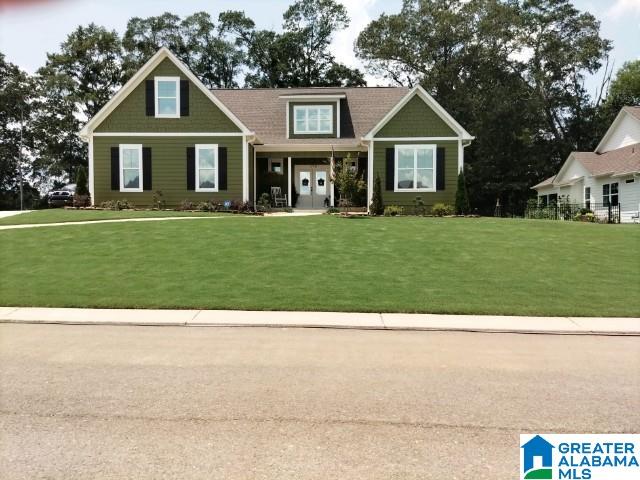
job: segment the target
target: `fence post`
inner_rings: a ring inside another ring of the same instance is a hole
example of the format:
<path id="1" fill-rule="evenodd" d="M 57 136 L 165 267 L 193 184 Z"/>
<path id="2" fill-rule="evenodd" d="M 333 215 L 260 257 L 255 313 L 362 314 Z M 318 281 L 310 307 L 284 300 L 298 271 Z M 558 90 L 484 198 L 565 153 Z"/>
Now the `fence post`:
<path id="1" fill-rule="evenodd" d="M 612 208 L 611 201 L 609 201 L 608 204 L 608 222 L 606 223 L 612 223 Z"/>

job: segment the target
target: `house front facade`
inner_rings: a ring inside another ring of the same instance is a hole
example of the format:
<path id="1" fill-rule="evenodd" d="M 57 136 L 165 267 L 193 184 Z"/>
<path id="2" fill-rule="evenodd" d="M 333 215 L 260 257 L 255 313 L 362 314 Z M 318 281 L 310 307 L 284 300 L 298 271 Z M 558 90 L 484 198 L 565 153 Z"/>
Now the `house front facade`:
<path id="1" fill-rule="evenodd" d="M 383 203 L 411 207 L 418 195 L 428 207 L 438 203 L 454 204 L 458 173 L 464 166 L 464 148 L 474 139 L 422 88 L 377 88 L 208 89 L 167 48 L 161 48 L 85 126 L 79 134 L 89 143 L 89 186 L 93 205 L 125 198 L 138 206 L 152 206 L 155 192 L 160 191 L 167 206 L 174 207 L 186 200 L 193 202 L 255 202 L 278 186 L 289 206 L 306 209 L 322 209 L 338 204 L 339 194 L 330 180 L 336 162 L 345 162 L 365 180 L 368 189 L 361 200 L 362 207 L 370 205 L 375 177 L 381 178 Z"/>
<path id="2" fill-rule="evenodd" d="M 640 106 L 626 106 L 620 112 L 600 142 L 594 152 L 572 152 L 557 174 L 532 187 L 536 191 L 540 203 L 546 205 L 564 201 L 568 203 L 579 204 L 588 210 L 605 209 L 610 205 L 620 209 L 620 222 L 626 223 L 637 221 L 640 210 Z"/>

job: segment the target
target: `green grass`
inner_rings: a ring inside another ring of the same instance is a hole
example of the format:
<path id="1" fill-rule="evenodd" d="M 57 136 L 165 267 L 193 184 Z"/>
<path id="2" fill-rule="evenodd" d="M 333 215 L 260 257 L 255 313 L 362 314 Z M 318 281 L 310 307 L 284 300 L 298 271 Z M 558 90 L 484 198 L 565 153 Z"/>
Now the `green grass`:
<path id="1" fill-rule="evenodd" d="M 210 222 L 197 221 L 105 224 L 0 231 L 1 306 L 114 307 L 302 310 L 542 315 L 565 316 L 640 316 L 640 228 L 632 225 L 602 225 L 565 222 L 488 219 L 381 218 L 348 219 L 329 216 L 266 218 L 230 217 Z"/>
<path id="2" fill-rule="evenodd" d="M 135 218 L 170 217 L 195 216 L 220 216 L 216 213 L 202 212 L 160 211 L 121 211 L 99 210 L 45 209 L 21 214 L 3 218 L 0 219 L 0 225 L 12 225 L 37 224 L 69 222 Z"/>

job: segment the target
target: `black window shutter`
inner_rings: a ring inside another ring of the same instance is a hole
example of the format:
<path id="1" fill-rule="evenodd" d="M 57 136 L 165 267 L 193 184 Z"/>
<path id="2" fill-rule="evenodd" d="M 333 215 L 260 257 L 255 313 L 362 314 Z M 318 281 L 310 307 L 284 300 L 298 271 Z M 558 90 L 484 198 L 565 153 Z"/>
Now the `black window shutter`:
<path id="1" fill-rule="evenodd" d="M 187 159 L 187 190 L 195 190 L 195 147 L 187 147 L 186 151 Z"/>
<path id="2" fill-rule="evenodd" d="M 143 191 L 152 190 L 152 151 L 150 147 L 143 147 L 142 151 L 143 163 Z"/>
<path id="3" fill-rule="evenodd" d="M 445 190 L 445 147 L 437 147 L 436 166 L 436 190 Z"/>
<path id="4" fill-rule="evenodd" d="M 145 84 L 146 86 L 146 116 L 155 116 L 155 91 L 154 80 L 146 80 Z"/>
<path id="5" fill-rule="evenodd" d="M 180 115 L 181 117 L 185 116 L 189 116 L 189 80 L 180 80 Z"/>
<path id="6" fill-rule="evenodd" d="M 385 188 L 388 192 L 390 190 L 392 191 L 394 190 L 395 174 L 395 148 L 386 148 L 386 165 Z"/>
<path id="7" fill-rule="evenodd" d="M 111 190 L 120 190 L 120 183 L 119 160 L 119 147 L 111 147 Z"/>
<path id="8" fill-rule="evenodd" d="M 227 190 L 227 147 L 219 147 L 218 152 L 218 160 L 219 176 L 218 180 L 219 184 L 219 190 Z"/>

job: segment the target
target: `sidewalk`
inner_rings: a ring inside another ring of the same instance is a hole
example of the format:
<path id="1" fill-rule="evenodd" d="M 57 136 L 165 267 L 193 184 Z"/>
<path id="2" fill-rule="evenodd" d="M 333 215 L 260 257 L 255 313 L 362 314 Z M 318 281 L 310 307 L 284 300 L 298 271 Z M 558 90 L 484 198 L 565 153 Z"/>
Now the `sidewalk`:
<path id="1" fill-rule="evenodd" d="M 67 324 L 106 325 L 187 326 L 240 326 L 340 328 L 394 330 L 420 330 L 527 333 L 617 335 L 640 335 L 640 318 L 539 317 L 417 314 L 318 312 L 258 311 L 192 310 L 85 309 L 77 308 L 34 308 L 0 307 L 0 323 L 44 323 Z"/>

